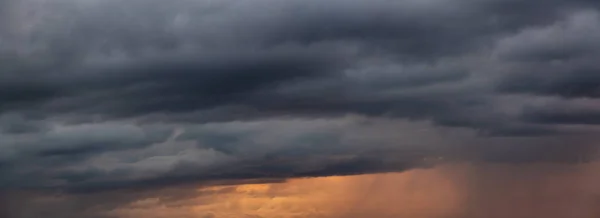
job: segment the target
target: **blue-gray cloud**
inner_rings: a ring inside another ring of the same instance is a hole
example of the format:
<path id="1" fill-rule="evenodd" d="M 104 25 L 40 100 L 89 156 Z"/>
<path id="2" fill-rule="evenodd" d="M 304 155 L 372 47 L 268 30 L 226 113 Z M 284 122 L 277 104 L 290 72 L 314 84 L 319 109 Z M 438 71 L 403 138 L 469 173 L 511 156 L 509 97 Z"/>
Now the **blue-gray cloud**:
<path id="1" fill-rule="evenodd" d="M 431 165 L 426 160 L 504 162 L 524 163 L 541 161 L 570 162 L 594 158 L 592 141 L 599 125 L 600 65 L 596 63 L 600 53 L 600 5 L 595 1 L 578 0 L 524 1 L 509 0 L 357 1 L 239 1 L 235 0 L 209 1 L 70 1 L 0 0 L 0 190 L 58 190 L 82 193 L 199 183 L 274 179 L 280 181 L 293 177 L 340 175 L 395 171 Z"/>

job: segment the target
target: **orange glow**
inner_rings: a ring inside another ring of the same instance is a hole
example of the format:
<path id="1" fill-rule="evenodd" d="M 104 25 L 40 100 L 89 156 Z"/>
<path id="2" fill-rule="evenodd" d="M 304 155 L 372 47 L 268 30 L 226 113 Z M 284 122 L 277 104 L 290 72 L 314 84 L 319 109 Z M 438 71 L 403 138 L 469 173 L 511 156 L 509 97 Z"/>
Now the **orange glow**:
<path id="1" fill-rule="evenodd" d="M 269 184 L 256 184 L 232 186 L 220 186 L 201 189 L 197 192 L 209 190 L 219 194 L 200 196 L 189 201 L 186 205 L 172 208 L 157 205 L 151 212 L 146 212 L 142 209 L 121 209 L 118 213 L 127 217 L 159 217 L 165 214 L 178 214 L 187 217 L 262 217 L 267 218 L 316 217 L 338 217 L 343 218 L 364 217 L 368 214 L 377 214 L 381 217 L 416 216 L 421 218 L 438 217 L 445 214 L 454 213 L 459 209 L 460 196 L 457 192 L 458 187 L 439 170 L 415 170 L 402 173 L 397 173 L 338 177 L 338 176 L 319 178 L 293 179 L 285 183 Z M 146 204 L 156 202 L 151 200 L 146 200 Z"/>
<path id="2" fill-rule="evenodd" d="M 591 218 L 600 216 L 600 185 L 600 163 L 582 165 L 562 164 L 496 165 L 492 164 L 472 165 L 445 165 L 430 169 L 419 169 L 398 173 L 337 177 L 294 179 L 284 183 L 217 186 L 197 189 L 197 196 L 187 199 L 163 201 L 159 199 L 145 199 L 114 211 L 115 216 L 127 218 L 161 218 L 166 217 L 189 218 L 363 218 L 367 217 L 388 218 L 406 217 L 415 218 L 478 218 L 482 217 L 495 218 L 529 218 L 534 217 L 557 218 Z"/>

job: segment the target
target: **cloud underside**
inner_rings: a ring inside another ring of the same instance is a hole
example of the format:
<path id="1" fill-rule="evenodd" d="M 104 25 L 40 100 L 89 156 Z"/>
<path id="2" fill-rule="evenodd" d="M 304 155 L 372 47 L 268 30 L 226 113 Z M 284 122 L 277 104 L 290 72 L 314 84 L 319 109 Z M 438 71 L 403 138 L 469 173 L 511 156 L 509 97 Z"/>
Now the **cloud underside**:
<path id="1" fill-rule="evenodd" d="M 162 187 L 175 184 L 257 180 L 282 181 L 290 178 L 400 171 L 450 161 L 526 163 L 533 162 L 576 162 L 595 159 L 595 132 L 600 120 L 600 64 L 600 12 L 596 1 L 573 0 L 529 1 L 498 0 L 366 1 L 194 1 L 68 1 L 4 1 L 0 5 L 0 189 L 57 190 L 92 192 L 139 187 Z"/>

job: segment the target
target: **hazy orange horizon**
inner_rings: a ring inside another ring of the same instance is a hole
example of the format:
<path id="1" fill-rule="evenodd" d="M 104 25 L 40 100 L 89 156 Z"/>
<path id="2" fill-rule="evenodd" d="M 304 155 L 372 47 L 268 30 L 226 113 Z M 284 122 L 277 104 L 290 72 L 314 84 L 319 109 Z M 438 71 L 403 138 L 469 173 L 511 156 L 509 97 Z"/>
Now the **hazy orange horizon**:
<path id="1" fill-rule="evenodd" d="M 600 178 L 592 173 L 600 168 L 599 163 L 580 165 L 542 164 L 522 165 L 496 165 L 474 166 L 463 164 L 444 165 L 429 169 L 418 169 L 397 173 L 294 179 L 284 183 L 219 186 L 197 189 L 197 193 L 212 193 L 200 194 L 194 198 L 166 204 L 158 199 L 144 199 L 110 212 L 114 215 L 131 218 L 146 217 L 175 217 L 226 218 L 249 217 L 280 218 L 297 217 L 352 218 L 375 217 L 448 218 L 506 217 L 521 218 L 541 217 L 550 218 L 588 218 L 600 215 L 599 211 Z"/>

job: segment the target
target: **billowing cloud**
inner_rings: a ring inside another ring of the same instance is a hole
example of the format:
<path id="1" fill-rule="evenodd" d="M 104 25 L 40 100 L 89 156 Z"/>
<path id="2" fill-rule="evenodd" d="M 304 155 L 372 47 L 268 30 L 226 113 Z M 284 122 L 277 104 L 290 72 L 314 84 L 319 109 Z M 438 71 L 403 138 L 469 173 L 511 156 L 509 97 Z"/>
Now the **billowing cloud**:
<path id="1" fill-rule="evenodd" d="M 513 0 L 344 1 L 204 0 L 195 1 L 87 0 L 0 0 L 0 204 L 14 198 L 27 203 L 41 196 L 57 208 L 92 217 L 147 197 L 136 195 L 138 191 L 195 185 L 203 186 L 286 181 L 297 178 L 396 172 L 458 162 L 481 164 L 497 163 L 530 164 L 538 163 L 569 164 L 597 159 L 596 144 L 599 120 L 600 66 L 596 63 L 600 53 L 600 6 L 596 1 L 584 0 L 519 1 Z M 0 208 L 0 217 L 30 217 L 18 207 L 11 210 Z M 119 199 L 105 207 L 91 207 L 99 198 L 82 198 L 89 195 L 103 195 L 103 199 Z M 66 206 L 62 198 L 76 198 L 81 204 Z M 221 217 L 211 213 L 205 217 Z"/>

